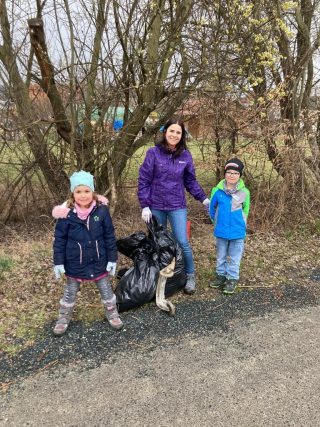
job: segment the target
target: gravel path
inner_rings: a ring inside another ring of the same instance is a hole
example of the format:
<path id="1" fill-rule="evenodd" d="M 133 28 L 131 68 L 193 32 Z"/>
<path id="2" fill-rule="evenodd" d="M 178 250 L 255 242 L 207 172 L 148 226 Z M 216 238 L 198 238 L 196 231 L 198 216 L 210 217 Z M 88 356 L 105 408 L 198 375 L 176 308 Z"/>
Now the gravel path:
<path id="1" fill-rule="evenodd" d="M 171 318 L 165 313 L 161 311 L 152 303 L 140 309 L 129 311 L 122 314 L 125 327 L 122 331 L 114 331 L 104 322 L 99 322 L 86 326 L 78 322 L 71 323 L 68 333 L 61 337 L 54 337 L 51 324 L 45 332 L 45 338 L 37 342 L 31 347 L 12 358 L 0 356 L 0 383 L 14 383 L 29 376 L 59 364 L 67 364 L 81 361 L 89 368 L 95 368 L 105 361 L 109 361 L 116 356 L 118 352 L 129 352 L 139 347 L 150 350 L 167 343 L 176 342 L 188 335 L 205 336 L 209 331 L 222 332 L 227 332 L 233 323 L 256 316 L 262 316 L 276 309 L 283 308 L 289 309 L 318 304 L 320 300 L 319 286 L 318 282 L 312 281 L 308 287 L 295 284 L 285 285 L 273 289 L 259 288 L 252 290 L 242 290 L 231 296 L 220 295 L 216 300 L 204 301 L 191 300 L 187 297 L 177 305 L 177 312 L 175 318 Z"/>
<path id="2" fill-rule="evenodd" d="M 114 427 L 181 426 L 250 427 L 315 426 L 320 425 L 319 397 L 320 393 L 319 328 L 320 303 L 317 285 L 308 287 L 290 285 L 272 289 L 260 289 L 239 292 L 231 298 L 223 296 L 216 301 L 203 302 L 186 300 L 178 306 L 177 316 L 173 319 L 156 309 L 154 305 L 125 314 L 126 329 L 118 334 L 98 322 L 90 328 L 82 328 L 80 324 L 74 323 L 68 335 L 60 339 L 53 338 L 48 330 L 47 338 L 11 361 L 3 358 L 0 365 L 2 380 L 16 382 L 0 399 L 0 425 L 5 427 L 28 426 L 67 427 L 106 426 Z"/>

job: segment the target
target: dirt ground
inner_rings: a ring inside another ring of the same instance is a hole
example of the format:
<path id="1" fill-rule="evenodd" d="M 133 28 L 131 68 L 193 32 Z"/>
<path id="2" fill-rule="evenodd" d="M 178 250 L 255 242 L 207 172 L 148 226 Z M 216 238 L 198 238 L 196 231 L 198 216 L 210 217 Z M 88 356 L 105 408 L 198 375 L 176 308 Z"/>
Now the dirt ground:
<path id="1" fill-rule="evenodd" d="M 0 262 L 0 354 L 16 354 L 33 345 L 38 336 L 45 336 L 46 330 L 56 317 L 58 304 L 63 288 L 63 282 L 57 282 L 54 278 L 52 270 L 52 240 L 54 221 L 45 216 L 38 224 L 7 226 L 3 231 L 3 238 L 0 244 L 0 261 L 4 260 L 9 264 L 8 270 L 2 271 Z M 319 265 L 318 234 L 310 230 L 299 230 L 295 232 L 288 230 L 276 230 L 267 233 L 251 229 L 248 234 L 241 269 L 240 291 L 264 288 L 274 288 L 276 292 L 282 293 L 277 288 L 283 284 L 297 283 L 308 287 L 310 274 Z M 215 250 L 211 224 L 204 212 L 195 209 L 191 217 L 191 240 L 197 272 L 197 293 L 188 299 L 192 301 L 204 301 L 219 297 L 219 292 L 208 288 L 208 283 L 212 280 L 215 263 Z M 74 320 L 82 323 L 86 326 L 98 321 L 103 322 L 104 315 L 96 288 L 92 286 L 83 286 L 74 314 Z M 114 221 L 118 238 L 126 237 L 139 230 L 147 231 L 137 212 L 128 212 L 128 217 L 116 217 Z M 117 269 L 133 265 L 131 260 L 121 254 Z M 171 297 L 173 304 L 183 302 L 187 296 L 180 292 Z M 118 284 L 114 279 L 114 287 Z"/>

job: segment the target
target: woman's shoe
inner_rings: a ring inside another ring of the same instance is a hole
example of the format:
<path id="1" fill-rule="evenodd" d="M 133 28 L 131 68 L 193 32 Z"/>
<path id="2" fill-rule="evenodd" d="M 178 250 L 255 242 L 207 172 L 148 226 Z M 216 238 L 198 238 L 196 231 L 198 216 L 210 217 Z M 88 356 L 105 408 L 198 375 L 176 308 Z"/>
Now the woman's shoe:
<path id="1" fill-rule="evenodd" d="M 187 274 L 187 281 L 184 290 L 185 293 L 190 295 L 194 293 L 195 293 L 196 289 L 195 279 L 195 275 L 194 273 L 191 273 Z"/>

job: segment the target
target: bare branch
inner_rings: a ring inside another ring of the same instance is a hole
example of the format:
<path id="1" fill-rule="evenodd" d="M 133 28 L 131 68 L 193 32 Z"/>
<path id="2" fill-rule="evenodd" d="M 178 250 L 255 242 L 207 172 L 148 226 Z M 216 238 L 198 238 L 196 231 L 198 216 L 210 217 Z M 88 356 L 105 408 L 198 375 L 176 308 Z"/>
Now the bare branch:
<path id="1" fill-rule="evenodd" d="M 65 112 L 65 108 L 63 104 L 61 96 L 56 86 L 54 78 L 54 68 L 50 60 L 45 40 L 44 28 L 42 19 L 36 18 L 28 20 L 29 30 L 31 43 L 38 61 L 41 71 L 42 76 L 41 85 L 43 89 L 47 94 L 52 106 L 54 115 L 56 122 L 57 130 L 60 135 L 66 142 L 70 143 L 71 139 L 71 126 Z"/>

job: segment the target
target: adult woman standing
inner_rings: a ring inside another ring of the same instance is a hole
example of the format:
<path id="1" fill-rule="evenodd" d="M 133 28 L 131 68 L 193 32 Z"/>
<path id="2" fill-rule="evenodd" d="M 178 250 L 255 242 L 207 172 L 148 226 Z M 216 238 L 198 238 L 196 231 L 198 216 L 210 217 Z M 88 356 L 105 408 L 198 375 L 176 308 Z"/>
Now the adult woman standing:
<path id="1" fill-rule="evenodd" d="M 196 291 L 195 278 L 195 270 L 192 251 L 187 237 L 187 213 L 185 191 L 186 190 L 207 208 L 210 202 L 201 186 L 196 179 L 192 156 L 186 145 L 186 132 L 184 123 L 179 119 L 172 118 L 164 125 L 162 138 L 156 146 L 149 149 L 139 171 L 138 186 L 138 196 L 142 211 L 142 218 L 145 222 L 149 222 L 153 214 L 161 225 L 167 226 L 167 220 L 169 220 L 173 234 L 182 248 L 187 276 L 187 281 L 184 291 L 190 295 Z"/>

